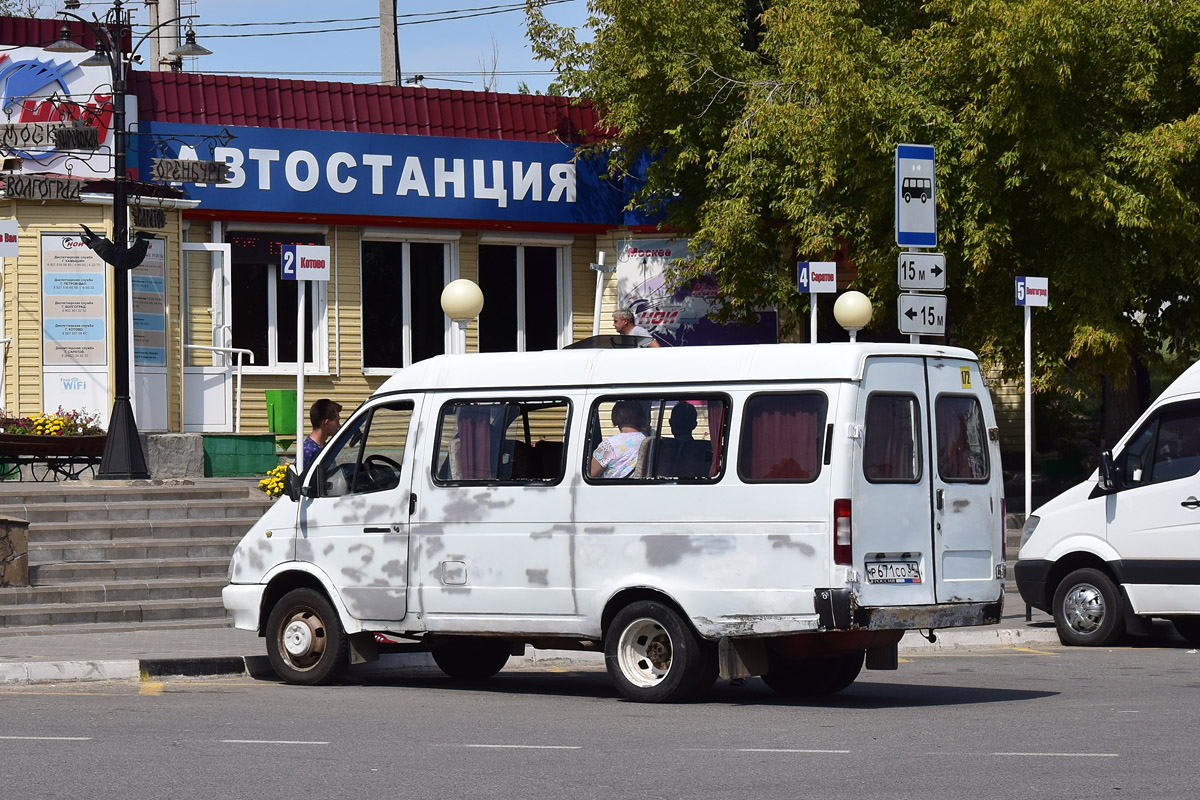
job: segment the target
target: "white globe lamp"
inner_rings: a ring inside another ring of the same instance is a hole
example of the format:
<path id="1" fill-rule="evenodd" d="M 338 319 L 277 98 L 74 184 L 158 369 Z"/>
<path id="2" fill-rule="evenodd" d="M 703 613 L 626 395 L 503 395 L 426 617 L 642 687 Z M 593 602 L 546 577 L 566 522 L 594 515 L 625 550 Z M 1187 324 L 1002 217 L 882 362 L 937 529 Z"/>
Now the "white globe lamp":
<path id="1" fill-rule="evenodd" d="M 834 305 L 834 315 L 837 322 L 850 333 L 850 342 L 855 342 L 857 332 L 868 324 L 872 316 L 873 310 L 870 299 L 863 293 L 856 291 L 847 291 L 838 297 Z"/>
<path id="2" fill-rule="evenodd" d="M 479 315 L 484 305 L 484 296 L 477 284 L 468 279 L 458 279 L 449 283 L 443 290 L 440 300 L 443 311 L 456 325 L 452 345 L 452 352 L 465 352 L 465 338 L 467 325 Z"/>

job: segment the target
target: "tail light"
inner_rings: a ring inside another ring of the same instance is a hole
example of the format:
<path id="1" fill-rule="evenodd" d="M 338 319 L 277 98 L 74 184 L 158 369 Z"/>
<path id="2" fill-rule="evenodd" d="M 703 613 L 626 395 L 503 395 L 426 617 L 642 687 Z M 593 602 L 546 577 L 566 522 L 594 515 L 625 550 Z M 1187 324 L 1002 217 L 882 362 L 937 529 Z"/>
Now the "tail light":
<path id="1" fill-rule="evenodd" d="M 1001 497 L 1001 513 L 1000 517 L 1001 535 L 1001 562 L 1007 562 L 1007 539 L 1006 516 L 1006 499 Z"/>
<path id="2" fill-rule="evenodd" d="M 835 499 L 834 504 L 834 560 L 837 565 L 852 566 L 852 538 L 851 515 L 851 501 L 847 499 Z"/>

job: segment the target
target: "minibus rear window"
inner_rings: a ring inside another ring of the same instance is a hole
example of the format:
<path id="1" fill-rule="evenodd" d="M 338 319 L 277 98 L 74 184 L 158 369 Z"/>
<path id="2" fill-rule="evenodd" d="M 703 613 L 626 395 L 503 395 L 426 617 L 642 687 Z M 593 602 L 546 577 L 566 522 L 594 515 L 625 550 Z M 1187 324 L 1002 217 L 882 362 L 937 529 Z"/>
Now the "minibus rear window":
<path id="1" fill-rule="evenodd" d="M 746 402 L 738 462 L 739 477 L 746 482 L 806 483 L 815 480 L 820 473 L 827 406 L 825 394 L 811 392 L 792 394 L 760 394 L 752 397 Z"/>
<path id="2" fill-rule="evenodd" d="M 528 483 L 551 484 L 561 481 L 564 473 L 564 455 L 570 404 L 565 398 L 474 401 L 459 400 L 446 403 L 441 410 L 438 429 L 438 450 L 434 463 L 434 482 L 447 485 L 487 483 L 518 484 Z"/>
<path id="3" fill-rule="evenodd" d="M 915 395 L 875 393 L 868 398 L 866 412 L 862 467 L 866 479 L 873 483 L 914 483 L 921 479 L 921 467 L 918 404 Z"/>
<path id="4" fill-rule="evenodd" d="M 949 482 L 985 482 L 989 476 L 988 440 L 982 410 L 978 398 L 971 396 L 943 396 L 938 397 L 935 405 L 938 471 L 942 480 Z"/>

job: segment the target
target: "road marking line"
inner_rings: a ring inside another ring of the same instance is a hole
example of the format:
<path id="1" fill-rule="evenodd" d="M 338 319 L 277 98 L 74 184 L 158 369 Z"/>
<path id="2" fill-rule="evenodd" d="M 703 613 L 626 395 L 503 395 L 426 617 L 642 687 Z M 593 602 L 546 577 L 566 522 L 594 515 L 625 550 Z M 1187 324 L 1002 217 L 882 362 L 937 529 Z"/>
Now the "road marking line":
<path id="1" fill-rule="evenodd" d="M 160 682 L 148 682 L 141 685 L 139 689 L 139 695 L 150 696 L 157 696 L 162 695 L 165 683 Z"/>
<path id="2" fill-rule="evenodd" d="M 1026 647 L 1014 647 L 1012 649 L 1019 652 L 1041 655 L 1059 655 L 1058 653 Z"/>
<path id="3" fill-rule="evenodd" d="M 557 750 L 581 750 L 582 746 L 571 746 L 505 744 L 462 744 L 460 745 L 447 745 L 453 747 L 471 748 L 482 749 L 534 749 Z"/>
<path id="4" fill-rule="evenodd" d="M 222 743 L 241 744 L 259 744 L 282 745 L 327 745 L 331 742 L 325 741 L 309 741 L 287 740 L 253 740 L 228 739 L 224 740 L 218 740 Z"/>
<path id="5" fill-rule="evenodd" d="M 849 754 L 853 751 L 847 750 L 813 749 L 794 749 L 772 748 L 740 748 L 735 752 L 752 753 L 782 753 L 805 754 Z"/>
<path id="6" fill-rule="evenodd" d="M 41 736 L 0 736 L 0 740 L 41 741 L 90 741 L 93 737 L 63 737 Z"/>
<path id="7" fill-rule="evenodd" d="M 1041 757 L 1088 758 L 1113 758 L 1120 756 L 1116 753 L 1059 753 L 1051 752 L 1047 753 L 1027 752 L 997 752 L 990 755 L 997 756 Z"/>

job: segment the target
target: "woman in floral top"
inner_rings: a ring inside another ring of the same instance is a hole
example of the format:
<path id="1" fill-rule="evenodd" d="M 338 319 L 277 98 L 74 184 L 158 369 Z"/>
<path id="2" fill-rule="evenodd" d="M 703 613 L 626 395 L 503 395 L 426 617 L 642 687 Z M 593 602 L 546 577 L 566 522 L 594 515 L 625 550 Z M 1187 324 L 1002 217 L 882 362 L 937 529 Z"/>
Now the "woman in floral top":
<path id="1" fill-rule="evenodd" d="M 619 432 L 605 439 L 595 451 L 591 460 L 590 475 L 594 478 L 621 478 L 630 477 L 637 465 L 640 446 L 646 435 L 644 431 L 647 425 L 646 414 L 641 404 L 633 401 L 619 401 L 614 404 L 612 411 L 612 424 L 618 428 Z"/>

